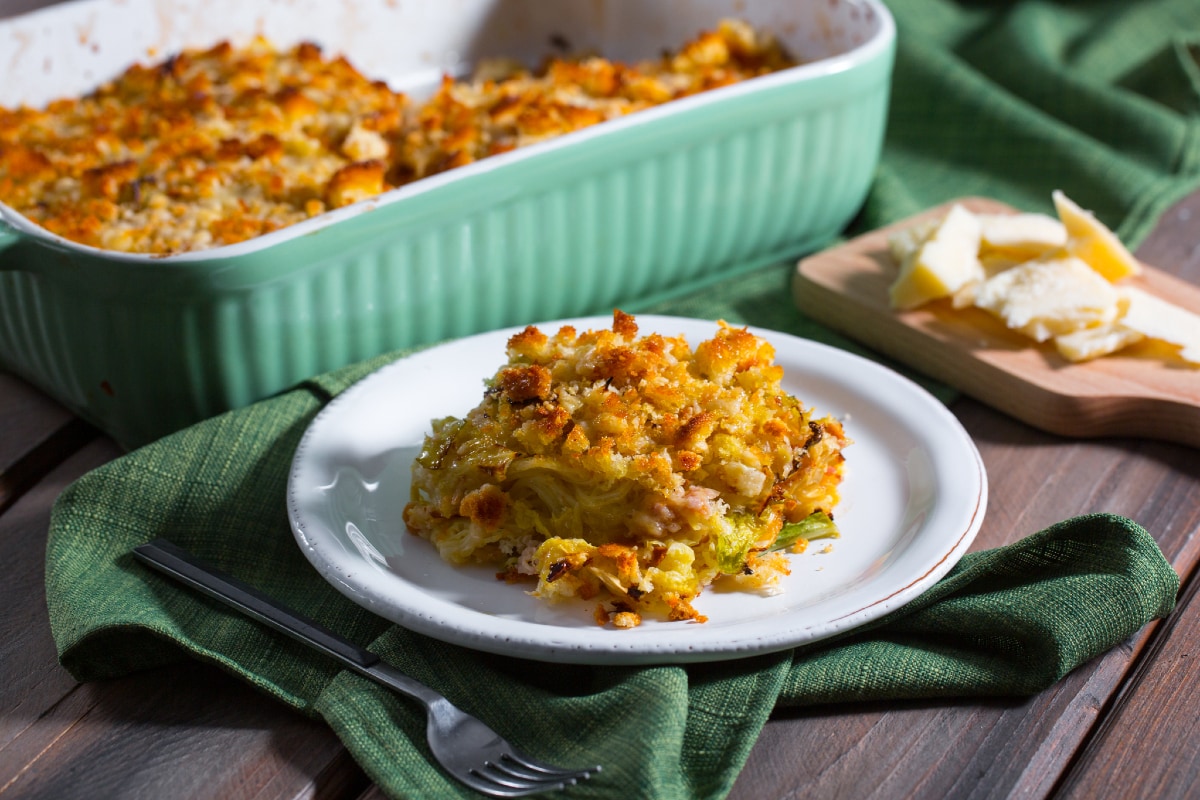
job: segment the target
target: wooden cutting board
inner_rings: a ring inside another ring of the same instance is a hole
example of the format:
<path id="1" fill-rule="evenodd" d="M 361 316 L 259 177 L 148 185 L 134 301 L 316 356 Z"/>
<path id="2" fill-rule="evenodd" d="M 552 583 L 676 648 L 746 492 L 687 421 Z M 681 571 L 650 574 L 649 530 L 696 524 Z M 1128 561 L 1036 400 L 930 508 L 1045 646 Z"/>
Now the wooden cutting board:
<path id="1" fill-rule="evenodd" d="M 1164 345 L 1146 341 L 1113 355 L 1078 364 L 1063 359 L 1049 342 L 1040 344 L 1008 329 L 991 315 L 977 308 L 954 310 L 947 301 L 938 301 L 912 311 L 896 312 L 889 307 L 887 291 L 899 269 L 886 248 L 889 234 L 926 218 L 945 215 L 951 202 L 798 262 L 792 291 L 797 306 L 814 320 L 945 383 L 1001 411 L 1048 432 L 1073 437 L 1147 437 L 1200 447 L 1200 367 L 1190 366 Z M 1200 314 L 1200 288 L 1147 265 L 1142 275 L 1121 281 Z M 980 213 L 1015 213 L 1015 209 L 993 200 L 971 197 L 956 201 Z"/>

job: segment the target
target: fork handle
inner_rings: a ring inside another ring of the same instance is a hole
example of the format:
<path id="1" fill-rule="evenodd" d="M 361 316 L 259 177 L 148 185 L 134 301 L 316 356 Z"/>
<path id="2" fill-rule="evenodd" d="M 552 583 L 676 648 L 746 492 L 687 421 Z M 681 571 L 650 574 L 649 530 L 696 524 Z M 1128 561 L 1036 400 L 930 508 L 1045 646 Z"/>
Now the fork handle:
<path id="1" fill-rule="evenodd" d="M 133 555 L 146 564 L 259 621 L 335 659 L 357 673 L 419 701 L 431 710 L 435 703 L 446 703 L 445 698 L 434 690 L 385 663 L 376 654 L 364 649 L 237 579 L 200 560 L 185 550 L 164 539 L 160 538 L 134 548 Z"/>
<path id="2" fill-rule="evenodd" d="M 164 539 L 160 538 L 134 548 L 133 554 L 145 563 L 168 575 L 237 610 L 354 668 L 368 668 L 380 661 L 379 657 L 329 630 L 318 623 L 282 605 L 245 583 L 203 562 L 185 550 Z"/>

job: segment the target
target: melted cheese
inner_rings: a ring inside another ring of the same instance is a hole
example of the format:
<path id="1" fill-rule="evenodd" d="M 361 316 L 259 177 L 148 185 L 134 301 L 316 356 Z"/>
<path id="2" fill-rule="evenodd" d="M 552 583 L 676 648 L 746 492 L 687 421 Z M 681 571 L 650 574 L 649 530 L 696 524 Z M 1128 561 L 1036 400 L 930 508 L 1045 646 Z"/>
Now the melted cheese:
<path id="1" fill-rule="evenodd" d="M 1121 293 L 1127 298 L 1128 308 L 1119 323 L 1122 328 L 1178 347 L 1180 357 L 1194 364 L 1200 364 L 1200 316 L 1187 310 L 1133 287 L 1127 287 Z"/>

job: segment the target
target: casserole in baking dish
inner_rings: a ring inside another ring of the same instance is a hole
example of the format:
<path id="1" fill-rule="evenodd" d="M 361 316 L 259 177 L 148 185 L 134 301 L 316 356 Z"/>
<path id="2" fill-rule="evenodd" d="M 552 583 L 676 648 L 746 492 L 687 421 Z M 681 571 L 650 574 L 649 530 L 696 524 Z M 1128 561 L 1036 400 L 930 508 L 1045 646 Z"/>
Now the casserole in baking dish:
<path id="1" fill-rule="evenodd" d="M 107 250 L 167 255 L 242 242 L 431 176 L 641 110 L 795 66 L 776 39 L 738 20 L 724 20 L 673 51 L 631 65 L 590 54 L 555 55 L 533 68 L 512 60 L 487 59 L 465 80 L 447 75 L 433 96 L 419 101 L 359 72 L 343 55 L 327 55 L 311 41 L 281 50 L 260 36 L 242 46 L 223 41 L 213 47 L 185 49 L 150 64 L 138 63 L 83 96 L 57 100 L 44 107 L 0 108 L 0 200 L 47 230 L 70 241 Z"/>
<path id="2" fill-rule="evenodd" d="M 210 415 L 255 401 L 310 375 L 386 351 L 508 325 L 606 310 L 816 246 L 842 229 L 864 199 L 882 143 L 895 32 L 885 8 L 869 0 L 810 0 L 806 2 L 692 2 L 468 0 L 415 4 L 370 0 L 254 5 L 222 0 L 197 6 L 175 0 L 82 0 L 0 22 L 0 50 L 15 54 L 1 65 L 0 106 L 35 105 L 87 91 L 137 61 L 152 61 L 182 49 L 263 36 L 282 48 L 313 40 L 327 53 L 344 53 L 360 71 L 416 98 L 434 91 L 445 74 L 464 75 L 482 58 L 505 56 L 533 64 L 559 44 L 633 62 L 676 46 L 725 17 L 738 17 L 779 37 L 801 66 L 662 105 L 444 172 L 247 241 L 161 257 L 96 249 L 62 240 L 0 205 L 0 366 L 33 382 L 128 446 L 138 444 Z"/>

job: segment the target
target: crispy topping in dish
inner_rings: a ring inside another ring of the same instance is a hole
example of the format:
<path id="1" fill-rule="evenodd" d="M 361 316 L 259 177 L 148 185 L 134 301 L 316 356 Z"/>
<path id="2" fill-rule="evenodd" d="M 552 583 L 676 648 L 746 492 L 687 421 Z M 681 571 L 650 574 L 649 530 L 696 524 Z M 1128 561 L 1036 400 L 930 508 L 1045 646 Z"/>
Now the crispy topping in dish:
<path id="1" fill-rule="evenodd" d="M 135 66 L 83 99 L 56 101 L 44 109 L 0 109 L 0 199 L 64 238 L 110 250 L 164 254 L 229 244 L 258 236 L 389 188 L 378 144 L 399 133 L 407 103 L 405 97 L 361 76 L 344 58 L 326 59 L 315 45 L 303 45 L 279 54 L 261 39 L 237 50 L 226 42 L 206 51 L 188 51 L 155 66 Z"/>
<path id="2" fill-rule="evenodd" d="M 706 620 L 692 604 L 704 588 L 718 580 L 731 589 L 772 592 L 789 569 L 785 551 L 801 552 L 811 539 L 837 537 L 832 515 L 843 474 L 843 449 L 849 442 L 838 420 L 818 416 L 780 388 L 784 370 L 774 362 L 773 346 L 748 331 L 719 322 L 714 337 L 691 349 L 685 338 L 653 334 L 639 337 L 636 319 L 617 310 L 612 329 L 580 332 L 566 325 L 551 337 L 532 326 L 508 340 L 508 359 L 488 383 L 481 403 L 464 417 L 436 419 L 413 468 L 412 494 L 403 516 L 410 531 L 432 542 L 448 562 L 495 564 L 503 581 L 536 583 L 532 595 L 547 600 L 597 600 L 596 621 L 619 628 L 635 627 L 644 613 L 670 620 Z"/>
<path id="3" fill-rule="evenodd" d="M 552 58 L 536 71 L 507 62 L 486 62 L 473 80 L 456 81 L 447 76 L 433 98 L 419 106 L 380 82 L 363 77 L 344 57 L 326 58 L 315 44 L 303 44 L 281 53 L 261 38 L 240 49 L 224 42 L 208 50 L 188 50 L 154 66 L 137 65 L 85 97 L 55 101 L 43 109 L 0 107 L 0 200 L 56 234 L 80 243 L 117 251 L 168 254 L 236 243 L 376 195 L 406 183 L 662 103 L 794 65 L 775 40 L 738 21 L 724 21 L 671 54 L 631 66 L 596 57 Z"/>

